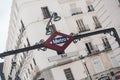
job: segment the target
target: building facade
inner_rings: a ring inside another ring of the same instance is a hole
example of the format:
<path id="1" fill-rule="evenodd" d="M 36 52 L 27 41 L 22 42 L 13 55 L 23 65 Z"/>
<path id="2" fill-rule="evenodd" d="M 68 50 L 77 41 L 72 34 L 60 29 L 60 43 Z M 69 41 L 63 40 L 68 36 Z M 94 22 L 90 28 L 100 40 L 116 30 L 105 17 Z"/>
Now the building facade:
<path id="1" fill-rule="evenodd" d="M 12 50 L 28 47 L 38 44 L 42 41 L 46 41 L 52 34 L 48 35 L 46 35 L 46 26 L 52 14 L 55 12 L 61 17 L 61 20 L 57 21 L 56 22 L 52 20 L 52 23 L 50 24 L 52 32 L 59 32 L 70 35 L 78 34 L 82 35 L 83 34 L 90 33 L 99 30 L 101 30 L 113 27 L 117 30 L 118 34 L 120 34 L 120 27 L 119 12 L 120 14 L 119 0 L 51 0 L 13 0 L 13 4 L 12 5 L 10 22 L 9 27 L 8 37 L 6 49 L 7 51 Z M 41 49 L 37 49 L 20 53 L 20 54 L 13 55 L 5 57 L 4 63 L 4 67 L 3 71 L 5 75 L 5 79 L 8 80 L 87 80 L 88 78 L 94 80 L 98 78 L 109 78 L 112 80 L 114 80 L 114 78 L 118 77 L 117 73 L 120 71 L 119 66 L 120 68 L 120 51 L 118 42 L 116 41 L 114 37 L 109 34 L 105 34 L 101 33 L 96 35 L 86 37 L 79 40 L 76 44 L 72 42 L 66 49 L 64 54 L 62 54 L 53 50 L 49 49 L 46 50 L 48 51 L 41 51 Z M 84 59 L 81 59 L 80 56 L 84 56 Z"/>
<path id="2" fill-rule="evenodd" d="M 3 72 L 3 62 L 1 62 L 0 65 L 0 80 L 5 80 Z"/>

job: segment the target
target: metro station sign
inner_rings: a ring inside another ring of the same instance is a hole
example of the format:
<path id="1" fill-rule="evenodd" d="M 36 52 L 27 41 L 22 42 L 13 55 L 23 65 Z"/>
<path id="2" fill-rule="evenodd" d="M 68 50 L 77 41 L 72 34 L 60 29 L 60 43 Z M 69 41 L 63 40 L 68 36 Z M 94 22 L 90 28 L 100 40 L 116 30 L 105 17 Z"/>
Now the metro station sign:
<path id="1" fill-rule="evenodd" d="M 55 32 L 55 33 L 51 35 L 48 39 L 48 40 L 45 41 L 44 45 L 49 48 L 57 51 L 64 51 L 73 40 L 73 37 L 59 32 Z"/>

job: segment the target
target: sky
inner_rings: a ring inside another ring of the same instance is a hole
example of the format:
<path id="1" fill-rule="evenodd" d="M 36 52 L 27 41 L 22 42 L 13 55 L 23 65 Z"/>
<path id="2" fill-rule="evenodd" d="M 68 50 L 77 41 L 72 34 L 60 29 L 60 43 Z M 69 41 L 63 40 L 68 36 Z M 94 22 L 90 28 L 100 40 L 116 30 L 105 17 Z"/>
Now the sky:
<path id="1" fill-rule="evenodd" d="M 0 0 L 0 53 L 4 52 L 5 50 L 7 37 L 9 24 L 10 14 L 10 12 L 12 0 Z M 0 63 L 2 61 L 0 58 Z"/>

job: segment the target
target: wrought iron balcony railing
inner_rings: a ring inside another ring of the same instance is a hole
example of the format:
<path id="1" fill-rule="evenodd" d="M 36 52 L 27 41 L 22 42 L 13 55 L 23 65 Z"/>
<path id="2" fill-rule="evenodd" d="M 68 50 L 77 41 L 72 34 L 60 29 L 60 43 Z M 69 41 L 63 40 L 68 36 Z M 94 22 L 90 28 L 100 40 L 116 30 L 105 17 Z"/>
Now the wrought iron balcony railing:
<path id="1" fill-rule="evenodd" d="M 87 31 L 90 31 L 90 28 L 87 26 L 82 26 L 84 27 L 79 27 L 79 33 Z"/>
<path id="2" fill-rule="evenodd" d="M 103 45 L 105 44 L 100 44 L 104 46 L 104 49 L 102 50 L 101 51 L 98 47 L 98 45 L 92 45 L 93 49 L 89 51 L 88 51 L 87 47 L 85 50 L 88 55 L 92 55 L 97 54 L 103 52 L 105 52 L 113 49 L 111 47 L 109 44 L 105 46 Z"/>
<path id="3" fill-rule="evenodd" d="M 102 27 L 100 23 L 101 22 L 96 22 L 94 23 L 95 25 L 95 29 L 102 28 Z"/>
<path id="4" fill-rule="evenodd" d="M 72 16 L 75 15 L 82 14 L 83 13 L 80 8 L 73 8 L 75 9 L 71 9 L 71 12 Z"/>

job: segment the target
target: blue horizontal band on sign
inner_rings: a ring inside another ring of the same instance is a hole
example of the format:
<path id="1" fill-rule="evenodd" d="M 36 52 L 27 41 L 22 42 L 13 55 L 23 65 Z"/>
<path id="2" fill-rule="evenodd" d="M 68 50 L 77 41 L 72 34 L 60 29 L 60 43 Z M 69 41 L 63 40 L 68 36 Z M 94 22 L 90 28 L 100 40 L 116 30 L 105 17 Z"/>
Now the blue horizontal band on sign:
<path id="1" fill-rule="evenodd" d="M 55 38 L 52 40 L 52 44 L 58 44 L 65 43 L 67 41 L 67 37 L 63 37 L 65 36 L 61 37 Z"/>

